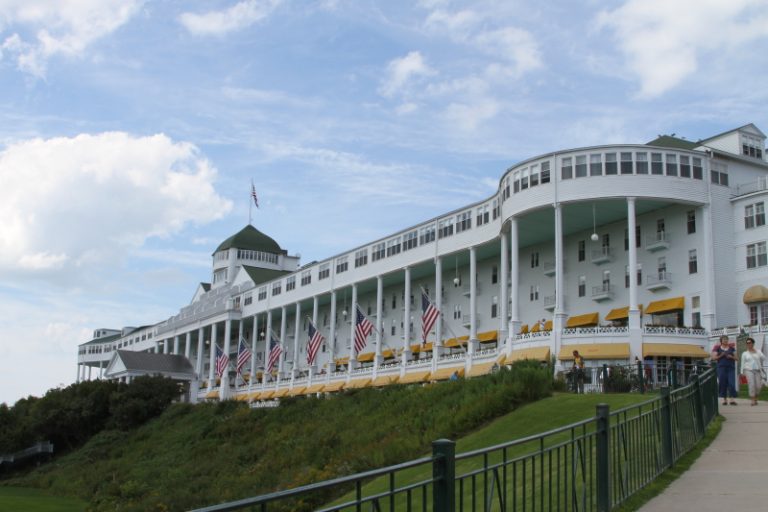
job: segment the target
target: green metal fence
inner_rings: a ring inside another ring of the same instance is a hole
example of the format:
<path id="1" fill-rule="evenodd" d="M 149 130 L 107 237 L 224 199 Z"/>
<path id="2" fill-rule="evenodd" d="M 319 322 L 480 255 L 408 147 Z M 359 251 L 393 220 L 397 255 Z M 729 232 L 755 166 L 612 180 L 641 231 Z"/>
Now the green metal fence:
<path id="1" fill-rule="evenodd" d="M 659 395 L 643 403 L 611 412 L 607 405 L 597 405 L 596 417 L 547 432 L 470 452 L 454 454 L 454 442 L 447 440 L 434 441 L 432 455 L 397 465 L 292 489 L 200 509 L 195 512 L 245 510 L 271 512 L 287 510 L 350 511 L 404 511 L 467 512 L 568 510 L 577 511 L 608 511 L 648 484 L 694 446 L 705 435 L 705 429 L 718 412 L 717 387 L 714 370 L 690 377 L 689 385 L 672 390 L 665 386 Z"/>

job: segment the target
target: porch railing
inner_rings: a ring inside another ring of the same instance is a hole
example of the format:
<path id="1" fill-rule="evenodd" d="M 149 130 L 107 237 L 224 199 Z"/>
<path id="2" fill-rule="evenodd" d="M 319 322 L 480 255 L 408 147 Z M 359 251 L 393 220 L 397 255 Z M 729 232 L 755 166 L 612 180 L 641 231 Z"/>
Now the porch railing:
<path id="1" fill-rule="evenodd" d="M 598 405 L 593 418 L 543 433 L 456 455 L 454 442 L 447 440 L 434 441 L 432 455 L 396 465 L 291 489 L 199 509 L 195 512 L 246 510 L 265 512 L 277 510 L 366 511 L 402 510 L 451 512 L 455 511 L 540 510 L 609 511 L 652 481 L 688 451 L 704 436 L 706 428 L 717 413 L 717 385 L 713 370 L 709 369 L 701 374 L 694 374 L 688 385 L 673 390 L 663 387 L 659 396 L 639 404 L 611 412 L 606 404 Z M 344 497 L 333 501 L 334 497 L 345 493 Z"/>

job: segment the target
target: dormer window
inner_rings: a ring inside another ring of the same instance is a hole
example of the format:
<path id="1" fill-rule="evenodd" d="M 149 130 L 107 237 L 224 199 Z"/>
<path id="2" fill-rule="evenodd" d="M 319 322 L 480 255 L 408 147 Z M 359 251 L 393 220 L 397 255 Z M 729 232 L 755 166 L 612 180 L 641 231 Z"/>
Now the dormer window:
<path id="1" fill-rule="evenodd" d="M 760 138 L 741 133 L 742 151 L 742 155 L 755 158 L 763 160 L 763 150 L 764 142 Z"/>

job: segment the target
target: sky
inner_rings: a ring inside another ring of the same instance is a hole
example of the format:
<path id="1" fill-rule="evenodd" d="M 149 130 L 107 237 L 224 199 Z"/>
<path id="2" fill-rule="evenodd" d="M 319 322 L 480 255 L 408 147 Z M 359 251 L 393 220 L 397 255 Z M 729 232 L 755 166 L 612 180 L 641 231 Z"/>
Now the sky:
<path id="1" fill-rule="evenodd" d="M 664 133 L 699 140 L 752 122 L 768 133 L 768 0 L 513 0 L 497 1 L 403 0 L 0 0 L 0 402 L 7 403 L 76 381 L 77 345 L 91 339 L 94 329 L 146 325 L 164 320 L 189 302 L 199 282 L 210 282 L 211 254 L 219 243 L 248 224 L 251 182 L 258 192 L 260 208 L 253 211 L 253 224 L 305 263 L 324 259 L 492 195 L 505 169 L 524 159 L 560 149 L 615 143 L 645 143 Z"/>

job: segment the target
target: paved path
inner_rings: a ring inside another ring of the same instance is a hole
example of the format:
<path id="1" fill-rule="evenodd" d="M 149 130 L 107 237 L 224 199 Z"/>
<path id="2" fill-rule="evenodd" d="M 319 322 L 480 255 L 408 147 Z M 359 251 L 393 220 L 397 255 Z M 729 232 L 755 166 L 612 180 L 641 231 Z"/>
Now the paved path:
<path id="1" fill-rule="evenodd" d="M 749 400 L 739 399 L 737 406 L 720 406 L 720 412 L 726 419 L 718 436 L 687 471 L 664 491 L 641 508 L 642 512 L 708 511 L 729 512 L 768 510 L 768 402 L 761 402 L 756 406 L 749 406 Z"/>

